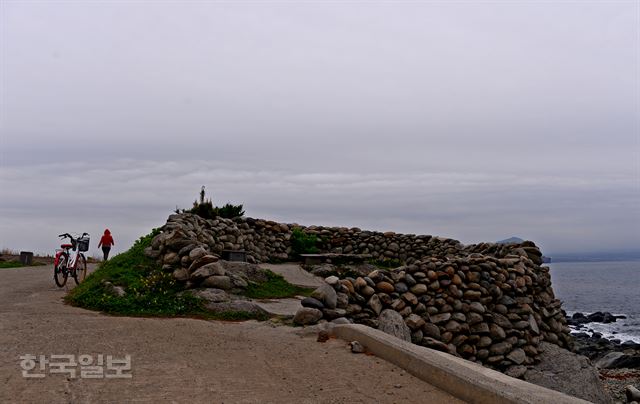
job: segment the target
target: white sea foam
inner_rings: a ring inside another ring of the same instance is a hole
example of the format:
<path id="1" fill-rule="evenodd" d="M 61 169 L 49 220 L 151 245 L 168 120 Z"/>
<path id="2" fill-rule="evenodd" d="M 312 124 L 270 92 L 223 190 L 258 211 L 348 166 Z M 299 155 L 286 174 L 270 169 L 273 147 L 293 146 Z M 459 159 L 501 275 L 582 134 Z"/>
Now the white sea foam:
<path id="1" fill-rule="evenodd" d="M 584 324 L 585 328 L 579 329 L 570 326 L 572 334 L 581 333 L 585 333 L 592 336 L 593 332 L 601 333 L 602 337 L 610 340 L 615 339 L 622 341 L 620 342 L 631 341 L 636 343 L 640 343 L 640 326 L 628 323 L 622 320 L 612 323 L 605 324 L 601 323 L 590 323 Z"/>
<path id="2" fill-rule="evenodd" d="M 597 311 L 608 312 L 617 315 L 625 315 L 627 319 L 619 319 L 614 323 L 607 324 L 591 323 L 584 324 L 584 328 L 575 332 L 584 332 L 589 329 L 601 333 L 606 339 L 618 339 L 623 342 L 629 340 L 640 343 L 640 294 L 637 293 L 637 289 L 629 286 L 640 284 L 640 261 L 610 261 L 608 262 L 563 262 L 550 264 L 553 287 L 556 297 L 561 300 L 568 316 L 580 312 L 587 316 Z"/>

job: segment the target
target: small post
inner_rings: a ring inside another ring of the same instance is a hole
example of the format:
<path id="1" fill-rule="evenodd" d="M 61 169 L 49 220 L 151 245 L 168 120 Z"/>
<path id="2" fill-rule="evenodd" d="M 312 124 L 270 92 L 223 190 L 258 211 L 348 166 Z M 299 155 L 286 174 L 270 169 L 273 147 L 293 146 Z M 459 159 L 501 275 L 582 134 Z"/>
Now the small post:
<path id="1" fill-rule="evenodd" d="M 33 261 L 33 252 L 23 251 L 21 251 L 20 254 L 20 262 L 24 265 L 31 265 Z"/>

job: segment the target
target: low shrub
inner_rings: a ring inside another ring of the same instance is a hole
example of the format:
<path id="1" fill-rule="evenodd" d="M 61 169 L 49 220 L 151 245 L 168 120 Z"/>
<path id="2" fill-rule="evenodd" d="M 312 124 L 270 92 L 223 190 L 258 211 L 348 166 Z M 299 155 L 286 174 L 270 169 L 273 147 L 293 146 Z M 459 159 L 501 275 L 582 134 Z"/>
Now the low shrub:
<path id="1" fill-rule="evenodd" d="M 192 208 L 188 210 L 176 208 L 175 212 L 178 213 L 183 212 L 192 213 L 206 219 L 212 219 L 219 217 L 231 219 L 244 216 L 245 213 L 242 204 L 235 205 L 227 203 L 221 207 L 214 206 L 212 200 L 205 198 L 205 187 L 203 186 L 200 192 L 199 199 L 194 201 Z"/>
<path id="2" fill-rule="evenodd" d="M 312 234 L 307 234 L 303 232 L 301 228 L 294 228 L 292 232 L 291 239 L 292 250 L 295 255 L 305 254 L 309 254 L 318 253 L 319 251 L 317 246 L 319 241 L 317 236 Z"/>

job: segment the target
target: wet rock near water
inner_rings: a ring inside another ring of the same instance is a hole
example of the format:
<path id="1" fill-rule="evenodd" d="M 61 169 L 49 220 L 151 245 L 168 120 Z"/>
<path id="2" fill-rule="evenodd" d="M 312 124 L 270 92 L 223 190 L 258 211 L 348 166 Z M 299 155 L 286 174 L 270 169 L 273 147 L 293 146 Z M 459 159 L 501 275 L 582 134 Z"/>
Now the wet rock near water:
<path id="1" fill-rule="evenodd" d="M 619 319 L 626 319 L 626 316 L 622 315 L 614 315 L 608 312 L 601 312 L 600 311 L 586 315 L 580 312 L 575 313 L 571 317 L 567 317 L 567 323 L 571 326 L 578 326 L 594 322 L 598 323 L 602 323 L 606 324 L 615 322 Z"/>
<path id="2" fill-rule="evenodd" d="M 624 341 L 614 338 L 604 338 L 602 334 L 592 330 L 589 325 L 592 323 L 599 323 L 606 324 L 613 323 L 621 319 L 626 319 L 625 315 L 614 315 L 608 312 L 603 312 L 599 311 L 591 314 L 585 314 L 578 312 L 567 318 L 567 323 L 578 332 L 573 334 L 576 352 L 591 359 L 598 368 L 603 369 L 618 369 L 627 368 L 636 369 L 640 368 L 640 344 L 630 341 Z"/>
<path id="3" fill-rule="evenodd" d="M 579 354 L 583 355 L 590 359 L 599 369 L 619 369 L 623 368 L 640 369 L 640 344 L 630 341 L 621 341 L 617 339 L 611 339 L 603 338 L 601 334 L 597 333 L 588 334 L 583 332 L 573 334 L 575 345 L 575 351 Z"/>

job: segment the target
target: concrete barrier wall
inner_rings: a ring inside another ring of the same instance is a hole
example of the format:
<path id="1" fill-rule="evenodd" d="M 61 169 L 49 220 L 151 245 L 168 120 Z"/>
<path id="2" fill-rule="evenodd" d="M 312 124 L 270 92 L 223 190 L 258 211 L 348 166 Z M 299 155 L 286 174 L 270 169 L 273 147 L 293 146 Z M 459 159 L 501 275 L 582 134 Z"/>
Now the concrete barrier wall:
<path id="1" fill-rule="evenodd" d="M 403 341 L 395 337 L 363 325 L 351 324 L 334 326 L 331 331 L 333 335 L 346 341 L 358 341 L 371 353 L 396 365 L 426 382 L 470 403 L 487 404 L 527 403 L 536 404 L 576 404 L 589 402 L 574 397 L 507 376 L 501 373 L 453 356 Z"/>

